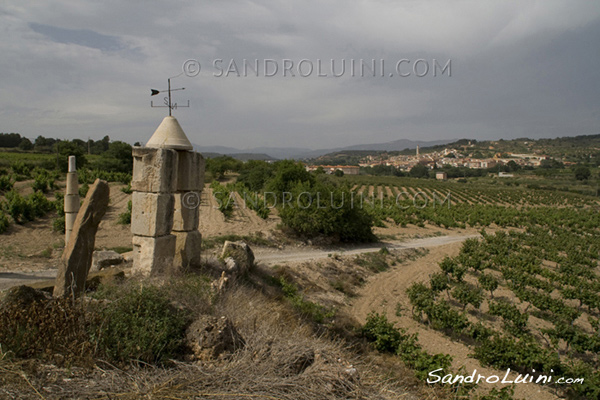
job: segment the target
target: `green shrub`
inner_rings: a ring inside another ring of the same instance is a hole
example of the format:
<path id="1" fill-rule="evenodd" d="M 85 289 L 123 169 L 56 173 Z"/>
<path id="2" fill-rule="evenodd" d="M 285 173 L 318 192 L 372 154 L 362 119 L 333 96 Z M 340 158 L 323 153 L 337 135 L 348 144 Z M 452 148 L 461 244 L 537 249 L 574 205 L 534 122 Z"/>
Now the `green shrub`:
<path id="1" fill-rule="evenodd" d="M 439 354 L 432 355 L 423 350 L 418 341 L 417 334 L 408 335 L 405 330 L 395 328 L 393 323 L 388 322 L 387 316 L 372 312 L 368 316 L 365 324 L 361 329 L 361 333 L 368 341 L 372 342 L 377 351 L 391 353 L 398 355 L 407 366 L 414 369 L 417 377 L 422 380 L 427 379 L 428 373 L 441 368 L 447 370 L 451 365 L 452 359 L 451 355 Z"/>
<path id="2" fill-rule="evenodd" d="M 317 323 L 323 323 L 326 319 L 331 318 L 335 315 L 335 311 L 326 309 L 325 307 L 319 304 L 306 300 L 303 295 L 298 292 L 298 287 L 293 283 L 289 282 L 282 276 L 277 283 L 281 288 L 284 295 L 298 312 L 304 316 L 308 317 Z"/>
<path id="3" fill-rule="evenodd" d="M 80 198 L 85 198 L 89 189 L 89 184 L 86 182 L 85 182 L 79 187 L 78 192 Z"/>
<path id="4" fill-rule="evenodd" d="M 371 271 L 376 273 L 386 271 L 389 267 L 387 260 L 386 254 L 380 250 L 379 252 L 366 253 L 356 257 L 354 260 L 354 263 Z"/>
<path id="5" fill-rule="evenodd" d="M 341 188 L 326 184 L 318 183 L 312 186 L 307 182 L 296 184 L 291 193 L 292 202 L 280 204 L 278 210 L 283 223 L 301 236 L 308 237 L 326 236 L 334 238 L 343 242 L 371 242 L 377 240 L 372 231 L 374 219 L 365 209 L 352 202 L 353 195 L 348 188 Z"/>
<path id="6" fill-rule="evenodd" d="M 26 197 L 22 196 L 13 190 L 6 194 L 7 201 L 6 208 L 7 213 L 12 217 L 15 222 L 20 224 L 34 220 L 45 215 L 55 207 L 53 202 L 49 201 L 41 192 L 36 192 Z"/>
<path id="7" fill-rule="evenodd" d="M 65 216 L 63 215 L 53 220 L 53 230 L 60 233 L 65 233 L 66 227 Z"/>
<path id="8" fill-rule="evenodd" d="M 14 181 L 11 175 L 0 175 L 0 192 L 4 192 L 12 190 L 15 182 Z"/>
<path id="9" fill-rule="evenodd" d="M 6 232 L 9 226 L 9 222 L 8 218 L 4 212 L 4 211 L 0 209 L 0 234 Z"/>
<path id="10" fill-rule="evenodd" d="M 120 214 L 118 218 L 118 224 L 127 225 L 131 224 L 132 203 L 132 200 L 129 200 L 127 206 L 127 211 L 125 212 Z"/>
<path id="11" fill-rule="evenodd" d="M 132 194 L 132 192 L 133 192 L 131 187 L 131 183 L 129 183 L 126 187 L 122 187 L 121 190 L 123 193 L 128 194 Z"/>
<path id="12" fill-rule="evenodd" d="M 232 196 L 233 196 L 229 189 L 221 184 L 217 181 L 213 181 L 210 186 L 213 192 L 213 198 L 217 201 L 218 205 L 218 209 L 222 212 L 226 219 L 230 218 L 233 214 L 234 201 Z"/>
<path id="13" fill-rule="evenodd" d="M 30 176 L 31 166 L 21 161 L 17 161 L 11 165 L 11 168 L 14 174 L 23 176 L 28 177 Z"/>
<path id="14" fill-rule="evenodd" d="M 92 340 L 98 345 L 99 350 L 112 360 L 119 362 L 126 362 L 130 360 L 139 360 L 149 363 L 162 363 L 179 355 L 182 350 L 184 332 L 189 322 L 189 316 L 186 311 L 178 310 L 171 305 L 170 300 L 165 291 L 153 286 L 142 286 L 125 289 L 120 288 L 112 293 L 99 291 L 99 296 L 105 295 L 118 296 L 100 309 L 99 314 L 104 322 L 90 332 Z"/>

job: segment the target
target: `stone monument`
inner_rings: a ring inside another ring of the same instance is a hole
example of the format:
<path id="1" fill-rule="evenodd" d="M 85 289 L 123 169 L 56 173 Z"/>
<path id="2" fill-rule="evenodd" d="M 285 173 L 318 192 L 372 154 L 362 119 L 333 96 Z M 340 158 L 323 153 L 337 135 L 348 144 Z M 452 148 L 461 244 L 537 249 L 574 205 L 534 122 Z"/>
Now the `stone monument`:
<path id="1" fill-rule="evenodd" d="M 132 243 L 134 250 L 133 270 L 145 275 L 171 273 L 199 264 L 200 256 L 201 235 L 198 230 L 200 197 L 204 182 L 204 158 L 195 151 L 175 117 L 167 116 L 161 123 L 145 147 L 133 147 L 132 206 L 131 228 L 133 235 Z"/>

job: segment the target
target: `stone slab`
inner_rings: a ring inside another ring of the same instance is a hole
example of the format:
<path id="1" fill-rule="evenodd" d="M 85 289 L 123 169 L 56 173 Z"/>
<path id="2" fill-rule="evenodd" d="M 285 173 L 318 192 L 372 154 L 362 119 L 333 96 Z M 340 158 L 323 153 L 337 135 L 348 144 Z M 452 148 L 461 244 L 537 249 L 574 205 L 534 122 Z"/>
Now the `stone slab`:
<path id="1" fill-rule="evenodd" d="M 134 235 L 152 237 L 157 237 L 167 235 L 171 232 L 173 226 L 174 198 L 172 194 L 147 193 L 141 192 L 134 192 L 132 195 L 132 208 L 131 231 Z"/>
<path id="2" fill-rule="evenodd" d="M 177 187 L 177 191 L 198 191 L 202 190 L 204 183 L 205 161 L 201 154 L 197 152 L 187 151 L 178 151 L 178 166 Z"/>
<path id="3" fill-rule="evenodd" d="M 195 230 L 190 232 L 176 232 L 172 233 L 177 237 L 176 242 L 175 255 L 173 265 L 175 271 L 181 271 L 190 268 L 199 267 L 201 262 L 201 245 L 202 237 L 199 231 Z"/>
<path id="4" fill-rule="evenodd" d="M 174 202 L 173 231 L 184 232 L 197 230 L 199 225 L 199 204 L 201 192 L 187 192 L 183 193 L 174 193 Z"/>
<path id="5" fill-rule="evenodd" d="M 132 240 L 133 250 L 133 264 L 132 271 L 146 276 L 153 275 L 160 275 L 172 270 L 176 244 L 176 236 L 172 235 L 157 237 L 149 237 L 133 236 Z"/>
<path id="6" fill-rule="evenodd" d="M 178 158 L 177 151 L 171 149 L 138 147 L 134 147 L 132 151 L 134 160 L 131 187 L 133 191 L 157 193 L 171 193 L 176 191 L 177 180 Z"/>

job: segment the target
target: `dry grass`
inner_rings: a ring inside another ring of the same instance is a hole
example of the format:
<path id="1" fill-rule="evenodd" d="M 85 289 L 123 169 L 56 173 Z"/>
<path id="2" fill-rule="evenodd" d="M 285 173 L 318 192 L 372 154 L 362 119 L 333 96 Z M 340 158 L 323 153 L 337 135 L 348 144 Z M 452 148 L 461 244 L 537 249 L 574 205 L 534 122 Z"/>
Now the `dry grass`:
<path id="1" fill-rule="evenodd" d="M 120 369 L 99 361 L 93 369 L 72 368 L 67 370 L 51 365 L 41 365 L 30 361 L 20 362 L 0 360 L 0 398 L 29 399 L 168 399 L 287 399 L 291 400 L 316 399 L 382 399 L 415 398 L 393 378 L 381 375 L 381 369 L 363 361 L 343 343 L 314 335 L 311 327 L 300 322 L 293 310 L 280 302 L 246 286 L 238 286 L 230 289 L 214 302 L 213 315 L 224 315 L 231 320 L 245 339 L 246 346 L 227 358 L 210 362 L 187 363 L 174 360 L 169 368 L 137 364 L 125 369 Z"/>

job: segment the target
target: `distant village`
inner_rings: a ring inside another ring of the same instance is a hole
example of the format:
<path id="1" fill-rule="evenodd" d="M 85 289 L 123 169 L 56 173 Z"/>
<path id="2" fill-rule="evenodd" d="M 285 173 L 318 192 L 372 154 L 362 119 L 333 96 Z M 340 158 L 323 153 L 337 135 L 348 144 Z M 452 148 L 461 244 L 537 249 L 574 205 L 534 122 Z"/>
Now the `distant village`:
<path id="1" fill-rule="evenodd" d="M 506 165 L 512 162 L 516 163 L 519 167 L 539 167 L 542 161 L 550 158 L 549 156 L 536 154 L 496 153 L 492 158 L 474 158 L 468 150 L 469 146 L 465 146 L 465 150 L 460 150 L 447 148 L 441 151 L 437 151 L 421 154 L 418 145 L 413 155 L 397 155 L 391 156 L 386 153 L 375 155 L 368 155 L 361 159 L 358 165 L 311 165 L 306 167 L 308 171 L 312 171 L 322 167 L 325 173 L 331 174 L 338 170 L 350 175 L 359 175 L 360 167 L 391 166 L 397 168 L 402 171 L 409 171 L 418 164 L 424 165 L 430 169 L 441 168 L 445 166 L 460 167 L 464 167 L 474 169 L 486 169 L 493 168 L 498 165 Z M 439 173 L 437 179 L 444 179 L 443 173 Z M 500 173 L 501 176 L 512 176 L 512 175 L 504 173 Z"/>

